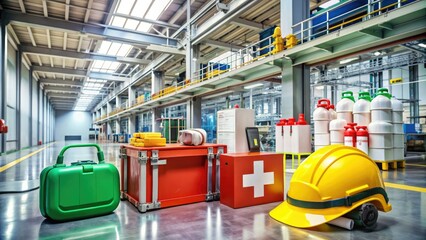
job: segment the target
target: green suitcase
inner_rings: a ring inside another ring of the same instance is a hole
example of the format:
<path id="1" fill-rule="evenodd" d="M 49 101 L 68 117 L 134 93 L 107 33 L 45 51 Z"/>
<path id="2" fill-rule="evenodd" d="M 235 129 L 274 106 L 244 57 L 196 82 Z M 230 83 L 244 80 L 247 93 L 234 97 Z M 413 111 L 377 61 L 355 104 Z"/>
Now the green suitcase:
<path id="1" fill-rule="evenodd" d="M 104 162 L 104 155 L 100 147 L 96 144 L 77 144 L 73 145 L 65 146 L 58 155 L 56 165 L 45 168 L 41 173 L 40 178 L 40 212 L 45 217 L 57 221 L 64 221 L 85 218 L 107 214 L 114 211 L 119 204 L 120 200 L 119 174 L 117 169 L 114 165 Z M 82 161 L 71 164 L 71 166 L 67 166 L 63 163 L 65 151 L 71 148 L 79 148 L 82 147 L 97 147 L 98 164 L 91 161 Z"/>

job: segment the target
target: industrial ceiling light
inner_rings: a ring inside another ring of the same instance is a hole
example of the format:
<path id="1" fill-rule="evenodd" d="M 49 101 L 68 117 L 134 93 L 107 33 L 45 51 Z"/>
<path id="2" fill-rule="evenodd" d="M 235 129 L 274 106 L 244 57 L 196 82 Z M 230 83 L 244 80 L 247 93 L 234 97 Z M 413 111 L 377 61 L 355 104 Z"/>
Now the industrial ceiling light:
<path id="1" fill-rule="evenodd" d="M 345 59 L 340 61 L 340 64 L 345 64 L 351 62 L 355 60 L 358 60 L 358 57 L 353 57 L 355 58 L 351 58 Z"/>
<path id="2" fill-rule="evenodd" d="M 375 54 L 373 55 L 377 56 L 381 55 L 381 52 L 379 51 L 377 51 L 373 53 Z"/>
<path id="3" fill-rule="evenodd" d="M 251 89 L 262 86 L 264 85 L 261 83 L 255 83 L 257 84 L 247 85 L 249 86 L 244 86 L 244 89 Z"/>
<path id="4" fill-rule="evenodd" d="M 426 44 L 424 43 L 419 43 L 418 46 L 425 48 L 426 48 Z"/>

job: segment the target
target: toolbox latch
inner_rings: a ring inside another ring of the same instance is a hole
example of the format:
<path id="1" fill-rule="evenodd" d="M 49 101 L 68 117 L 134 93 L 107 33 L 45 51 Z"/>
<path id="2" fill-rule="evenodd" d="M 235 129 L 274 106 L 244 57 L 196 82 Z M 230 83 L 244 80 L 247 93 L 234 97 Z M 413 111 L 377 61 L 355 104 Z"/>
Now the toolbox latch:
<path id="1" fill-rule="evenodd" d="M 126 159 L 127 159 L 127 153 L 125 148 L 121 148 L 120 151 L 119 158 Z"/>
<path id="2" fill-rule="evenodd" d="M 151 165 L 163 165 L 167 164 L 167 160 L 163 159 L 165 160 L 159 160 L 158 154 L 158 150 L 152 150 L 151 163 Z"/>
<path id="3" fill-rule="evenodd" d="M 140 164 L 146 164 L 148 160 L 147 153 L 146 151 L 142 151 L 138 152 L 138 155 L 139 159 L 138 159 Z"/>

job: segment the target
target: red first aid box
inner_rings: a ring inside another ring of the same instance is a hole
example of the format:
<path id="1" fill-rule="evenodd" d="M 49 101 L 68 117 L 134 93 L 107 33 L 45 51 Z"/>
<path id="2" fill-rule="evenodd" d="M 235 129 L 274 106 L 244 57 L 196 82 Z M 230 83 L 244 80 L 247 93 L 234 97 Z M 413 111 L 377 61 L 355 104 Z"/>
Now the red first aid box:
<path id="1" fill-rule="evenodd" d="M 283 171 L 283 154 L 256 152 L 248 153 L 232 153 L 221 155 L 220 174 L 220 203 L 233 208 L 238 208 L 280 201 L 283 201 L 284 186 Z"/>
<path id="2" fill-rule="evenodd" d="M 145 212 L 149 210 L 198 202 L 216 200 L 219 198 L 219 174 L 220 158 L 223 153 L 226 153 L 226 145 L 212 144 L 206 144 L 199 146 L 184 146 L 177 144 L 169 144 L 164 147 L 136 147 L 129 145 L 122 145 L 120 151 L 121 167 L 120 165 L 121 198 L 126 199 L 131 203 L 137 207 L 140 212 Z"/>

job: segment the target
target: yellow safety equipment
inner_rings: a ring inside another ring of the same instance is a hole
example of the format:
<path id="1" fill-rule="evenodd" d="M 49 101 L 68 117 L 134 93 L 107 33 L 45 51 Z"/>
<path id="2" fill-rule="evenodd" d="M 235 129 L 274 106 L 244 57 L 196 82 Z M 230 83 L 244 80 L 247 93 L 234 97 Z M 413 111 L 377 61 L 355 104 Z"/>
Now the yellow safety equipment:
<path id="1" fill-rule="evenodd" d="M 366 154 L 356 148 L 339 145 L 331 145 L 320 149 L 308 157 L 296 170 L 291 180 L 286 200 L 270 212 L 270 216 L 276 220 L 295 227 L 306 228 L 316 226 L 330 221 L 346 214 L 357 208 L 365 203 L 371 203 L 379 210 L 386 212 L 390 211 L 392 208 L 388 201 L 388 199 L 380 172 L 375 162 L 370 159 Z"/>
<path id="2" fill-rule="evenodd" d="M 274 54 L 280 52 L 284 50 L 284 41 L 281 35 L 281 31 L 280 27 L 276 27 L 272 36 L 274 38 L 274 42 L 273 43 L 274 49 L 272 50 L 272 54 Z"/>

